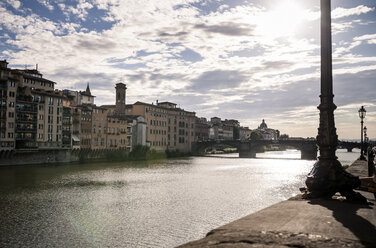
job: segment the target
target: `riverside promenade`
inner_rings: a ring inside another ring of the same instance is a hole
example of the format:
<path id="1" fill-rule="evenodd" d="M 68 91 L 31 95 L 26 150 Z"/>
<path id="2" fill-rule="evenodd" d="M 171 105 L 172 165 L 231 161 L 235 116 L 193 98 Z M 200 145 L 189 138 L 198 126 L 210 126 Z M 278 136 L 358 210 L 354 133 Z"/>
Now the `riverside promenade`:
<path id="1" fill-rule="evenodd" d="M 302 194 L 269 207 L 228 224 L 210 231 L 205 238 L 185 244 L 179 247 L 298 247 L 376 247 L 376 220 L 375 199 L 373 194 L 366 192 L 361 192 L 362 195 L 366 197 L 369 203 L 369 205 L 346 202 L 345 199 L 338 195 L 334 196 L 333 199 L 320 199 L 308 200 L 302 199 Z M 356 160 L 347 170 L 353 174 L 362 177 L 367 176 L 367 161 Z"/>

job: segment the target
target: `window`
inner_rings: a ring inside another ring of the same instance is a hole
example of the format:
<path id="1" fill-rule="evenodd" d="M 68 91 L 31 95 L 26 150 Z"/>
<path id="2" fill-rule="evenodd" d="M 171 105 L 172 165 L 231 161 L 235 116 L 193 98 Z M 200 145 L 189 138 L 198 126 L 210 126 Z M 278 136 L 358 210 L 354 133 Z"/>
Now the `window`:
<path id="1" fill-rule="evenodd" d="M 9 97 L 15 97 L 15 92 L 9 91 Z"/>
<path id="2" fill-rule="evenodd" d="M 9 107 L 13 108 L 14 106 L 14 102 L 9 102 Z"/>
<path id="3" fill-rule="evenodd" d="M 8 122 L 8 128 L 14 128 L 14 123 L 12 122 Z"/>
<path id="4" fill-rule="evenodd" d="M 10 118 L 14 118 L 14 112 L 8 112 L 8 117 Z"/>
<path id="5" fill-rule="evenodd" d="M 53 105 L 54 102 L 52 97 L 48 97 L 48 103 L 49 105 Z"/>
<path id="6" fill-rule="evenodd" d="M 15 87 L 15 82 L 14 81 L 10 81 L 9 84 L 10 87 Z"/>
<path id="7" fill-rule="evenodd" d="M 14 136 L 14 134 L 12 133 L 8 133 L 8 138 L 13 138 Z"/>

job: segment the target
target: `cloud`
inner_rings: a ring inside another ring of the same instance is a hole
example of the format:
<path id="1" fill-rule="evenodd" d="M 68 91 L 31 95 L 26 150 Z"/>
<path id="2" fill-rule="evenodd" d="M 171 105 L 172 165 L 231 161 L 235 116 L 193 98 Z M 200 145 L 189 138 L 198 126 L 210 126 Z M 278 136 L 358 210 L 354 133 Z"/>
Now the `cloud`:
<path id="1" fill-rule="evenodd" d="M 358 42 L 367 41 L 368 44 L 376 44 L 376 34 L 367 34 L 369 35 L 358 36 L 360 37 L 355 37 L 354 40 Z"/>
<path id="2" fill-rule="evenodd" d="M 40 4 L 44 6 L 51 11 L 54 10 L 54 6 L 51 4 L 49 0 L 37 0 Z"/>
<path id="3" fill-rule="evenodd" d="M 6 0 L 9 5 L 10 5 L 15 9 L 19 9 L 21 5 L 21 2 L 17 0 Z"/>
<path id="4" fill-rule="evenodd" d="M 246 75 L 240 71 L 230 70 L 216 70 L 212 71 L 208 71 L 203 73 L 196 78 L 192 80 L 193 84 L 187 88 L 198 92 L 201 92 L 213 90 L 224 90 L 234 88 L 238 86 L 247 79 Z"/>
<path id="5" fill-rule="evenodd" d="M 253 29 L 253 26 L 246 24 L 227 22 L 223 23 L 222 23 L 214 25 L 201 24 L 197 24 L 193 27 L 195 28 L 203 30 L 208 33 L 216 33 L 224 35 L 235 36 L 246 36 L 250 35 Z"/>
<path id="6" fill-rule="evenodd" d="M 333 10 L 332 13 L 332 17 L 333 19 L 337 19 L 346 17 L 354 15 L 359 15 L 367 13 L 375 10 L 375 8 L 371 8 L 363 5 L 359 5 L 359 6 L 352 8 L 347 9 L 345 8 L 339 7 Z"/>

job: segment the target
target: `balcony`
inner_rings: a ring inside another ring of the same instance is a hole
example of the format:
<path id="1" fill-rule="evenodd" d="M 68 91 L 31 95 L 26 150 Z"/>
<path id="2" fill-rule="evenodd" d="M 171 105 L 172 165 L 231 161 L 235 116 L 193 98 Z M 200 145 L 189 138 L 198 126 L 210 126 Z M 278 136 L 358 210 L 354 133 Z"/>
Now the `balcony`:
<path id="1" fill-rule="evenodd" d="M 36 127 L 32 128 L 22 127 L 16 127 L 16 132 L 23 133 L 34 132 L 32 133 L 37 132 L 37 128 Z"/>
<path id="2" fill-rule="evenodd" d="M 63 120 L 62 125 L 71 125 L 73 123 L 69 121 L 64 121 Z"/>
<path id="3" fill-rule="evenodd" d="M 31 97 L 27 97 L 17 96 L 16 102 L 19 103 L 37 104 L 39 102 L 38 99 L 34 99 L 33 101 Z"/>
<path id="4" fill-rule="evenodd" d="M 16 135 L 15 139 L 18 141 L 35 141 L 36 139 L 37 138 L 33 135 L 34 136 L 17 135 Z"/>
<path id="5" fill-rule="evenodd" d="M 33 123 L 37 122 L 37 118 L 16 118 L 17 123 L 18 122 Z"/>
<path id="6" fill-rule="evenodd" d="M 16 111 L 19 112 L 33 113 L 37 113 L 38 111 L 38 109 L 33 107 L 22 107 L 16 106 Z"/>

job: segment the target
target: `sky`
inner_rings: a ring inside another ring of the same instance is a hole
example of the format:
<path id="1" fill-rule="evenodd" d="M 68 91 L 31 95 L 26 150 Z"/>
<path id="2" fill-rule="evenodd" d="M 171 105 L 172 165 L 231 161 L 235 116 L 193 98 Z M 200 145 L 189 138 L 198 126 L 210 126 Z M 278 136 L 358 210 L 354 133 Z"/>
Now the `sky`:
<path id="1" fill-rule="evenodd" d="M 127 105 L 139 101 L 148 102 L 169 101 L 188 111 L 195 111 L 197 116 L 209 118 L 215 116 L 225 119 L 238 119 L 242 125 L 254 129 L 265 119 L 268 126 L 295 137 L 316 137 L 319 122 L 320 68 L 320 0 L 157 0 L 23 0 L 1 0 L 0 5 L 0 60 L 7 59 L 10 68 L 38 68 L 45 78 L 55 81 L 58 89 L 84 90 L 88 82 L 98 105 L 115 103 L 115 83 L 122 82 L 127 85 Z M 376 0 L 332 0 L 333 77 L 336 128 L 340 139 L 360 138 L 359 108 L 363 104 L 367 111 L 365 121 L 369 138 L 376 138 Z"/>

